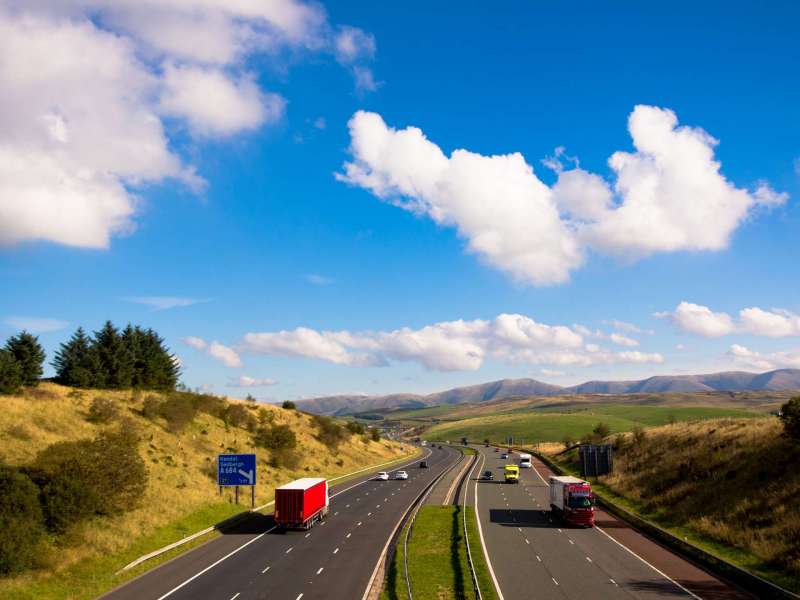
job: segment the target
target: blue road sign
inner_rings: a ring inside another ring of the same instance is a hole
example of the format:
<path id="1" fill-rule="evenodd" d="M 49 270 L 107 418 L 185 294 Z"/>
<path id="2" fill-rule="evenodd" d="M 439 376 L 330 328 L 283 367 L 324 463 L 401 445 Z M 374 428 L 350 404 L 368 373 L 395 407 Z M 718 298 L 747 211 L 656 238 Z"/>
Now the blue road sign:
<path id="1" fill-rule="evenodd" d="M 218 456 L 218 486 L 254 486 L 256 482 L 256 454 L 222 454 Z"/>

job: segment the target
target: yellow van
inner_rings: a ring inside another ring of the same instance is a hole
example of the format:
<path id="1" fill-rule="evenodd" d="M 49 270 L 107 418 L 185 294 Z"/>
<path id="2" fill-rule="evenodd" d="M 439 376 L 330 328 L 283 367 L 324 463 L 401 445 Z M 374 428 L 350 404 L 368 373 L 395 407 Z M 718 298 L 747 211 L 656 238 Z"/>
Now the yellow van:
<path id="1" fill-rule="evenodd" d="M 519 479 L 520 470 L 517 465 L 506 465 L 504 468 L 505 483 L 518 483 Z"/>

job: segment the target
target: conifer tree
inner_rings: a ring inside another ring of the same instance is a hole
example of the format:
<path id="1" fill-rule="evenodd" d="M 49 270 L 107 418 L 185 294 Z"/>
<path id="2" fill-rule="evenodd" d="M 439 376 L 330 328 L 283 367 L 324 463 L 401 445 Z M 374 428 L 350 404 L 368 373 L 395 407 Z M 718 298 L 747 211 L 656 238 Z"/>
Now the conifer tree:
<path id="1" fill-rule="evenodd" d="M 11 353 L 1 348 L 0 349 L 0 394 L 12 394 L 18 391 L 22 383 L 22 371 L 19 364 Z"/>
<path id="2" fill-rule="evenodd" d="M 12 354 L 20 368 L 22 380 L 22 384 L 28 386 L 37 386 L 43 373 L 43 364 L 46 356 L 42 346 L 38 343 L 38 338 L 23 330 L 21 333 L 8 339 L 6 343 L 5 350 Z"/>
<path id="3" fill-rule="evenodd" d="M 78 387 L 91 387 L 96 385 L 96 376 L 98 369 L 98 362 L 92 347 L 92 341 L 86 334 L 84 328 L 80 327 L 67 342 L 61 344 L 60 348 L 51 364 L 56 369 L 56 379 L 60 384 Z"/>

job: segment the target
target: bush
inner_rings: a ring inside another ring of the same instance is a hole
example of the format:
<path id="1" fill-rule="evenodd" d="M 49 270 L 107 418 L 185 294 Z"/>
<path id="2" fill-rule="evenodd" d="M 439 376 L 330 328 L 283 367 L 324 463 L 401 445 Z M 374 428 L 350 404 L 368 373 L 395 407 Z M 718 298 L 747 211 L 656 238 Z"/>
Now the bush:
<path id="1" fill-rule="evenodd" d="M 71 526 L 90 516 L 95 512 L 100 501 L 97 497 L 98 490 L 92 487 L 86 487 L 82 481 L 73 477 L 68 473 L 57 472 L 53 473 L 46 473 L 42 471 L 33 470 L 29 472 L 32 479 L 39 487 L 39 499 L 45 524 L 50 531 L 56 534 L 63 534 Z"/>
<path id="2" fill-rule="evenodd" d="M 318 415 L 314 415 L 313 420 L 318 429 L 317 439 L 322 443 L 334 451 L 348 436 L 346 429 L 329 417 Z"/>
<path id="3" fill-rule="evenodd" d="M 363 425 L 355 421 L 351 421 L 346 424 L 347 429 L 351 434 L 358 435 L 363 435 L 365 432 Z"/>
<path id="4" fill-rule="evenodd" d="M 257 400 L 252 394 L 248 393 L 245 399 L 248 402 L 252 403 L 256 403 L 258 401 Z"/>
<path id="5" fill-rule="evenodd" d="M 792 439 L 800 441 L 800 396 L 792 398 L 781 407 L 780 417 L 783 423 L 785 434 Z"/>
<path id="6" fill-rule="evenodd" d="M 269 463 L 274 468 L 285 468 L 291 470 L 295 470 L 301 466 L 301 454 L 294 450 L 287 448 L 273 450 Z"/>
<path id="7" fill-rule="evenodd" d="M 44 533 L 43 516 L 38 502 L 36 485 L 26 475 L 8 467 L 0 466 L 0 574 L 6 575 L 20 571 L 33 565 L 38 553 L 38 545 Z"/>
<path id="8" fill-rule="evenodd" d="M 273 412 L 264 408 L 259 408 L 258 413 L 258 419 L 259 425 L 264 426 L 268 425 L 273 423 L 275 416 Z"/>
<path id="9" fill-rule="evenodd" d="M 142 416 L 151 421 L 153 421 L 161 415 L 162 400 L 159 397 L 152 395 L 146 397 L 143 403 Z"/>
<path id="10" fill-rule="evenodd" d="M 575 444 L 575 441 L 569 434 L 565 435 L 562 441 L 563 444 L 566 450 L 570 448 Z"/>
<path id="11" fill-rule="evenodd" d="M 36 336 L 34 336 L 24 331 L 8 339 L 6 343 L 5 350 L 13 355 L 21 370 L 22 384 L 28 386 L 36 386 L 43 373 L 43 365 L 45 358 L 45 353 Z"/>
<path id="12" fill-rule="evenodd" d="M 138 452 L 138 440 L 126 430 L 120 433 L 105 433 L 93 440 L 66 441 L 52 444 L 38 454 L 32 466 L 33 471 L 37 472 L 42 482 L 55 480 L 62 477 L 68 479 L 70 483 L 52 487 L 55 494 L 69 492 L 81 486 L 89 498 L 53 499 L 52 503 L 73 502 L 80 507 L 84 501 L 92 504 L 91 513 L 106 515 L 125 511 L 135 506 L 144 494 L 147 482 L 147 473 L 145 465 Z M 43 491 L 47 485 L 42 485 Z"/>
<path id="13" fill-rule="evenodd" d="M 193 421 L 198 411 L 192 398 L 185 394 L 181 393 L 171 395 L 160 405 L 160 414 L 167 422 L 167 427 L 171 432 L 178 433 L 184 430 L 186 426 Z"/>
<path id="14" fill-rule="evenodd" d="M 230 403 L 227 408 L 224 421 L 232 426 L 245 428 L 249 430 L 255 429 L 256 424 L 256 420 L 250 413 L 246 406 L 241 404 Z"/>
<path id="15" fill-rule="evenodd" d="M 638 446 L 641 446 L 644 441 L 646 437 L 645 430 L 641 427 L 637 427 L 632 430 L 633 443 Z"/>
<path id="16" fill-rule="evenodd" d="M 610 427 L 606 423 L 600 422 L 594 427 L 593 432 L 594 439 L 598 442 L 600 442 L 604 439 L 610 435 L 611 431 Z"/>
<path id="17" fill-rule="evenodd" d="M 262 427 L 258 429 L 254 437 L 255 445 L 274 450 L 292 449 L 296 447 L 297 443 L 296 435 L 288 425 L 273 425 L 269 427 Z"/>
<path id="18" fill-rule="evenodd" d="M 89 410 L 88 419 L 90 422 L 101 423 L 107 423 L 117 416 L 118 412 L 116 404 L 111 399 L 103 397 L 97 397 L 93 400 Z"/>
<path id="19" fill-rule="evenodd" d="M 22 370 L 15 358 L 13 354 L 3 349 L 0 349 L 0 394 L 12 394 L 18 392 L 23 382 Z"/>
<path id="20" fill-rule="evenodd" d="M 370 436 L 371 440 L 376 442 L 380 441 L 381 437 L 380 432 L 377 428 L 372 428 L 370 431 Z"/>
<path id="21" fill-rule="evenodd" d="M 229 404 L 225 399 L 211 394 L 204 394 L 188 392 L 174 392 L 173 396 L 181 395 L 190 399 L 198 411 L 220 419 L 224 421 Z"/>
<path id="22" fill-rule="evenodd" d="M 296 404 L 291 401 L 287 400 L 282 403 L 282 408 L 286 409 L 295 410 L 296 410 Z"/>

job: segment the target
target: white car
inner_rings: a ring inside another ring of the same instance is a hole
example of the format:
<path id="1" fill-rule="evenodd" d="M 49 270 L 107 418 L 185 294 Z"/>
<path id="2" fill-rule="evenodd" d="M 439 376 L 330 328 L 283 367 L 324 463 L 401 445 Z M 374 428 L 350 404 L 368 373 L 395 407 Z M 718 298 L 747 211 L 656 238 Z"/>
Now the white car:
<path id="1" fill-rule="evenodd" d="M 408 479 L 408 475 L 406 471 L 397 471 L 395 474 L 394 479 L 397 480 L 406 480 Z"/>
<path id="2" fill-rule="evenodd" d="M 376 474 L 375 480 L 384 481 L 388 481 L 389 479 L 389 474 L 386 472 L 380 472 Z"/>

